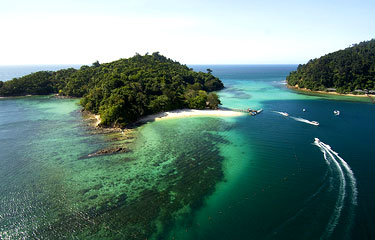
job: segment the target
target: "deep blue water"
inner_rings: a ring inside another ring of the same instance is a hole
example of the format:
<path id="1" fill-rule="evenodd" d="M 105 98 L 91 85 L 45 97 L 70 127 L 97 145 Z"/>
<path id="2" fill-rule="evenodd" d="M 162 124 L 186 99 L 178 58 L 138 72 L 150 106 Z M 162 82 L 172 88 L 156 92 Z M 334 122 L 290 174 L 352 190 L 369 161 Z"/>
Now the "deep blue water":
<path id="1" fill-rule="evenodd" d="M 375 128 L 375 106 L 369 102 L 357 102 L 357 99 L 351 99 L 327 96 L 314 97 L 297 94 L 286 88 L 284 84 L 285 76 L 297 67 L 292 65 L 222 66 L 192 66 L 196 70 L 212 69 L 214 74 L 223 79 L 226 87 L 220 94 L 225 105 L 232 107 L 258 106 L 264 109 L 263 113 L 253 118 L 239 118 L 235 127 L 248 144 L 242 149 L 251 149 L 251 157 L 242 157 L 246 163 L 242 165 L 245 173 L 239 173 L 236 190 L 218 198 L 214 196 L 206 202 L 211 205 L 216 201 L 223 201 L 216 207 L 203 209 L 201 215 L 214 215 L 231 205 L 231 213 L 216 222 L 214 227 L 207 227 L 206 231 L 198 231 L 197 237 L 205 233 L 205 239 L 262 239 L 266 238 L 285 239 L 315 239 L 319 238 L 346 239 L 374 239 L 375 195 L 373 170 L 375 166 L 373 151 Z M 317 146 L 313 145 L 314 138 L 318 138 L 333 149 L 350 166 L 356 181 L 355 190 L 351 183 L 350 173 L 346 172 L 338 157 L 334 155 L 332 160 L 326 151 L 330 165 L 325 164 L 324 155 Z M 291 117 L 318 121 L 321 125 L 315 126 L 297 121 Z M 337 160 L 345 178 L 340 178 L 340 170 L 334 165 Z M 274 112 L 280 111 L 289 113 L 289 118 Z M 341 110 L 340 116 L 334 116 L 333 110 Z M 345 186 L 340 192 L 340 187 L 344 180 Z M 334 211 L 337 207 L 341 208 L 340 212 Z M 358 194 L 355 205 L 353 199 Z M 306 112 L 301 111 L 305 108 Z"/>

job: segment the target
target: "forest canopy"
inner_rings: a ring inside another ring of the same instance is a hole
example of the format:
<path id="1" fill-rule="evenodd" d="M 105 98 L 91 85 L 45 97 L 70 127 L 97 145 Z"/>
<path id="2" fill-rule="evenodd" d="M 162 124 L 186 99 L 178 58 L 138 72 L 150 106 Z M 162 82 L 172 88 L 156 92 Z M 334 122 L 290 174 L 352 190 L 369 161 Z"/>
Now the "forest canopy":
<path id="1" fill-rule="evenodd" d="M 0 96 L 44 95 L 57 93 L 61 96 L 82 97 L 80 102 L 84 109 L 95 114 L 100 114 L 102 120 L 100 125 L 107 126 L 124 126 L 133 122 L 143 116 L 163 111 L 184 108 L 204 109 L 208 107 L 213 109 L 217 108 L 220 101 L 217 95 L 213 92 L 221 89 L 225 86 L 217 77 L 212 76 L 212 70 L 207 69 L 207 73 L 194 71 L 190 68 L 155 52 L 156 53 L 141 55 L 137 54 L 133 57 L 126 59 L 121 59 L 113 62 L 101 64 L 97 61 L 90 66 L 82 66 L 79 70 L 71 68 L 57 71 L 41 71 L 8 81 L 0 83 Z"/>
<path id="2" fill-rule="evenodd" d="M 328 54 L 317 59 L 310 60 L 307 64 L 299 65 L 297 71 L 293 71 L 287 77 L 287 81 L 290 86 L 297 86 L 300 88 L 305 88 L 316 91 L 316 90 L 320 90 L 324 91 L 328 88 L 335 88 L 338 93 L 348 93 L 360 89 L 375 90 L 375 39 L 371 40 L 355 44 L 348 48 Z"/>

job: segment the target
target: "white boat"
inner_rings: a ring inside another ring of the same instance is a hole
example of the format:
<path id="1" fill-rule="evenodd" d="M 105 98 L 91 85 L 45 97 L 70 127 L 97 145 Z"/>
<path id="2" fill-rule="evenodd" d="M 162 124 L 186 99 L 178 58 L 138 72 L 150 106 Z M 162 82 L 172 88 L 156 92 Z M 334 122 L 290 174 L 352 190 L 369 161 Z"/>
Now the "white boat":
<path id="1" fill-rule="evenodd" d="M 335 110 L 333 112 L 335 116 L 336 114 L 336 116 L 340 115 L 340 111 L 339 110 Z"/>
<path id="2" fill-rule="evenodd" d="M 306 109 L 303 109 L 303 112 L 306 112 Z"/>
<path id="3" fill-rule="evenodd" d="M 284 116 L 289 116 L 289 114 L 285 112 L 274 111 L 274 112 Z"/>
<path id="4" fill-rule="evenodd" d="M 280 112 L 278 113 L 284 116 L 289 116 L 289 114 L 285 112 Z"/>
<path id="5" fill-rule="evenodd" d="M 313 125 L 318 126 L 319 126 L 319 122 L 315 121 L 311 121 L 303 118 L 297 117 L 295 117 L 291 116 L 291 118 L 297 121 L 302 122 Z"/>
<path id="6" fill-rule="evenodd" d="M 249 113 L 249 115 L 254 116 L 262 112 L 263 110 L 264 109 L 254 110 L 249 109 L 247 110 Z"/>

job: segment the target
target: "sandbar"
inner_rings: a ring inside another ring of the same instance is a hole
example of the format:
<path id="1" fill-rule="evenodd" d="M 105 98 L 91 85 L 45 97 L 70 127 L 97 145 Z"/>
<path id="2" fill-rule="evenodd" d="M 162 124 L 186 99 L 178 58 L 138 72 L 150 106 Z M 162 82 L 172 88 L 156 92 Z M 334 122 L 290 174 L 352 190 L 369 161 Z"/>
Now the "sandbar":
<path id="1" fill-rule="evenodd" d="M 140 119 L 139 122 L 143 123 L 151 121 L 156 121 L 170 119 L 176 118 L 197 117 L 201 116 L 206 117 L 232 117 L 241 116 L 245 114 L 243 113 L 230 110 L 206 110 L 186 109 L 179 109 L 181 110 L 176 110 L 164 112 L 159 113 L 146 116 Z"/>

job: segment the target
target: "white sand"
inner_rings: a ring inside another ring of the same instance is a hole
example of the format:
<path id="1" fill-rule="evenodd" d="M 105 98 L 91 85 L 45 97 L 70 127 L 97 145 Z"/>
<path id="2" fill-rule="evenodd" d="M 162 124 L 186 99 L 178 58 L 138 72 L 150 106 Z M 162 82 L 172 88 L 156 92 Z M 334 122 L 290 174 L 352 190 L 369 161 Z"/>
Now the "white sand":
<path id="1" fill-rule="evenodd" d="M 150 115 L 143 118 L 138 121 L 141 122 L 156 121 L 160 120 L 176 118 L 196 117 L 201 116 L 207 116 L 226 117 L 230 117 L 241 116 L 245 113 L 228 110 L 206 110 L 184 109 L 180 109 L 182 110 L 177 110 Z"/>
<path id="2" fill-rule="evenodd" d="M 94 117 L 96 120 L 95 124 L 93 125 L 96 127 L 98 127 L 99 123 L 100 125 L 101 120 L 100 115 L 94 115 Z"/>

